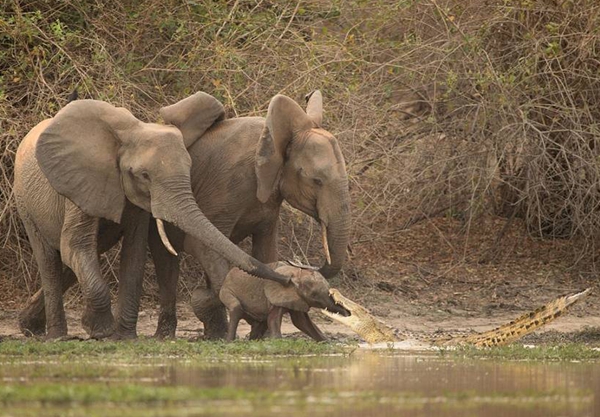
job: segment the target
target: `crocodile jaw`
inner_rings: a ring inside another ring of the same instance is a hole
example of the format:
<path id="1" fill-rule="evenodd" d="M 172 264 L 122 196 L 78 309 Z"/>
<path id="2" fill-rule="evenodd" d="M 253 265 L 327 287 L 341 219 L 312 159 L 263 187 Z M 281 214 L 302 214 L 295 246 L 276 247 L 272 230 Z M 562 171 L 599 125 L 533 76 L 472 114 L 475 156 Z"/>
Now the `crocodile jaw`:
<path id="1" fill-rule="evenodd" d="M 341 323 L 349 327 L 360 336 L 369 344 L 373 344 L 385 342 L 393 342 L 397 340 L 392 330 L 388 328 L 385 324 L 374 318 L 365 308 L 341 295 L 339 291 L 335 289 L 330 289 L 330 295 L 335 302 L 343 307 L 352 314 L 347 317 L 323 309 L 321 312 L 332 319 Z"/>

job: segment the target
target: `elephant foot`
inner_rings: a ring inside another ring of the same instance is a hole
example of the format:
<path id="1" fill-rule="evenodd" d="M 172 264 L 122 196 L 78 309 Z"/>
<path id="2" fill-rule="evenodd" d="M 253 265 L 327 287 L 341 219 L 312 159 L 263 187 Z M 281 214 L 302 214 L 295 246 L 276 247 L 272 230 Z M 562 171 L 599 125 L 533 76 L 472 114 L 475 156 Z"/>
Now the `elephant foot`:
<path id="1" fill-rule="evenodd" d="M 176 315 L 161 312 L 158 321 L 158 325 L 154 337 L 160 340 L 167 339 L 175 339 L 175 335 L 177 324 L 177 319 Z"/>
<path id="2" fill-rule="evenodd" d="M 53 341 L 84 341 L 85 339 L 81 337 L 73 335 L 67 335 L 53 339 Z"/>
<path id="3" fill-rule="evenodd" d="M 111 340 L 130 340 L 137 339 L 137 313 L 134 317 L 124 318 L 121 314 L 117 314 L 118 318 L 117 318 L 115 327 L 114 332 L 111 336 Z"/>
<path id="4" fill-rule="evenodd" d="M 227 330 L 223 330 L 228 328 L 228 323 L 226 317 L 222 322 L 216 323 L 212 321 L 203 322 L 204 328 L 204 336 L 205 340 L 224 340 L 227 335 Z"/>
<path id="5" fill-rule="evenodd" d="M 131 331 L 126 332 L 122 331 L 116 331 L 110 336 L 110 340 L 121 341 L 130 340 L 134 340 L 138 338 L 136 331 L 131 332 Z"/>
<path id="6" fill-rule="evenodd" d="M 228 321 L 225 307 L 222 305 L 214 306 L 209 310 L 204 310 L 202 317 L 199 317 L 204 326 L 204 338 L 207 340 L 221 340 L 226 338 L 228 331 Z"/>
<path id="7" fill-rule="evenodd" d="M 62 340 L 67 337 L 67 332 L 68 334 L 66 323 L 66 321 L 63 326 L 63 324 L 53 327 L 48 328 L 46 335 L 44 338 L 45 340 L 50 341 Z"/>
<path id="8" fill-rule="evenodd" d="M 137 339 L 137 332 L 135 327 L 131 328 L 124 326 L 121 324 L 117 324 L 116 329 L 111 336 L 111 340 L 130 340 Z"/>
<path id="9" fill-rule="evenodd" d="M 225 339 L 227 335 L 228 323 L 226 311 L 225 307 L 211 290 L 199 288 L 195 290 L 192 295 L 191 304 L 195 314 L 204 326 L 204 338 L 210 340 Z"/>
<path id="10" fill-rule="evenodd" d="M 94 311 L 88 306 L 85 310 L 82 317 L 82 326 L 92 339 L 101 339 L 109 337 L 115 332 L 115 321 L 111 311 L 110 310 L 99 312 Z"/>
<path id="11" fill-rule="evenodd" d="M 41 298 L 41 303 L 39 298 L 33 298 L 23 310 L 18 314 L 18 321 L 20 330 L 26 337 L 37 336 L 44 336 L 46 331 L 46 319 L 43 298 Z"/>
<path id="12" fill-rule="evenodd" d="M 251 331 L 249 334 L 248 339 L 251 340 L 257 340 L 264 339 L 268 329 L 266 320 L 262 322 L 255 322 L 251 324 Z"/>

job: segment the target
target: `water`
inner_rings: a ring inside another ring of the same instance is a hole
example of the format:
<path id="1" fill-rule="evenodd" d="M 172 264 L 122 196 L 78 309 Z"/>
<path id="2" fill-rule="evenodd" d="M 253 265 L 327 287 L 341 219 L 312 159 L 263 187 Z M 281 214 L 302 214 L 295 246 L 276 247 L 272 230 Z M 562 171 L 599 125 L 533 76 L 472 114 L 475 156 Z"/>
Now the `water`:
<path id="1" fill-rule="evenodd" d="M 95 364 L 29 364 L 39 371 L 25 371 L 22 364 L 4 364 L 1 374 L 3 384 L 20 384 L 32 388 L 39 384 L 86 385 L 94 393 L 106 389 L 126 390 L 133 386 L 165 388 L 174 399 L 149 404 L 153 397 L 123 404 L 113 400 L 59 404 L 10 405 L 3 408 L 0 400 L 0 415 L 43 415 L 85 415 L 257 416 L 429 416 L 444 417 L 487 416 L 538 416 L 542 417 L 575 416 L 600 416 L 600 363 L 502 361 L 459 359 L 437 355 L 412 355 L 393 352 L 366 352 L 342 356 L 287 358 L 269 358 L 257 361 L 211 362 L 161 361 L 129 366 L 118 364 L 103 367 L 102 376 L 96 375 Z"/>

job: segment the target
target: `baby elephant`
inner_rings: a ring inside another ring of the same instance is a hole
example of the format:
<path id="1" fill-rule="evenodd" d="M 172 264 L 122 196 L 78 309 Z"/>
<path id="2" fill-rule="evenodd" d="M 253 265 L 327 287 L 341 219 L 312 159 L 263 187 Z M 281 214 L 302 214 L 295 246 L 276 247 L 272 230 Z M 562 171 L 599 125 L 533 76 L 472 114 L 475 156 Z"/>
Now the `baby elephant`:
<path id="1" fill-rule="evenodd" d="M 281 323 L 283 314 L 289 311 L 292 322 L 297 328 L 317 341 L 322 341 L 326 338 L 311 320 L 307 313 L 311 307 L 326 309 L 348 317 L 351 313 L 341 306 L 336 304 L 329 294 L 329 284 L 317 270 L 292 266 L 283 262 L 269 264 L 274 270 L 283 275 L 292 277 L 291 284 L 287 287 L 277 283 L 253 277 L 237 268 L 232 269 L 226 277 L 219 294 L 220 299 L 227 309 L 230 317 L 227 340 L 231 341 L 235 339 L 238 324 L 241 319 L 246 320 L 252 327 L 250 339 L 261 338 L 268 329 L 270 337 L 281 337 Z"/>

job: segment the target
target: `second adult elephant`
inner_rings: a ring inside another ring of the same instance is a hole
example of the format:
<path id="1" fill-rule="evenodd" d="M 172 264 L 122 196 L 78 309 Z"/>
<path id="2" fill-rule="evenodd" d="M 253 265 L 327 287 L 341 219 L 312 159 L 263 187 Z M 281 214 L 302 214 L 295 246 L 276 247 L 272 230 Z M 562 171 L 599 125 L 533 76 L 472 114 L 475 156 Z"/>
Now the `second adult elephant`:
<path id="1" fill-rule="evenodd" d="M 293 100 L 283 95 L 277 95 L 271 100 L 266 117 L 242 117 L 217 122 L 197 141 L 188 149 L 192 159 L 191 178 L 194 197 L 202 211 L 213 224 L 236 244 L 250 236 L 252 240 L 252 256 L 267 264 L 278 260 L 277 246 L 280 208 L 283 201 L 311 216 L 321 225 L 327 261 L 320 270 L 323 276 L 330 278 L 337 274 L 344 264 L 350 229 L 350 205 L 345 161 L 338 143 L 334 136 L 322 128 L 322 94 L 316 90 L 308 100 L 306 112 Z M 204 324 L 205 335 L 210 338 L 223 338 L 228 330 L 225 309 L 218 299 L 218 294 L 230 267 L 229 263 L 192 235 L 184 233 L 173 227 L 167 227 L 167 235 L 177 250 L 182 249 L 200 261 L 206 272 L 208 289 L 195 291 L 193 304 L 201 307 L 194 310 Z M 177 282 L 179 270 L 178 259 L 164 250 L 155 227 L 151 227 L 149 240 L 158 278 L 161 310 L 156 335 L 160 337 L 173 337 L 177 323 L 175 307 Z M 166 122 L 172 122 L 168 106 L 161 114 Z"/>

